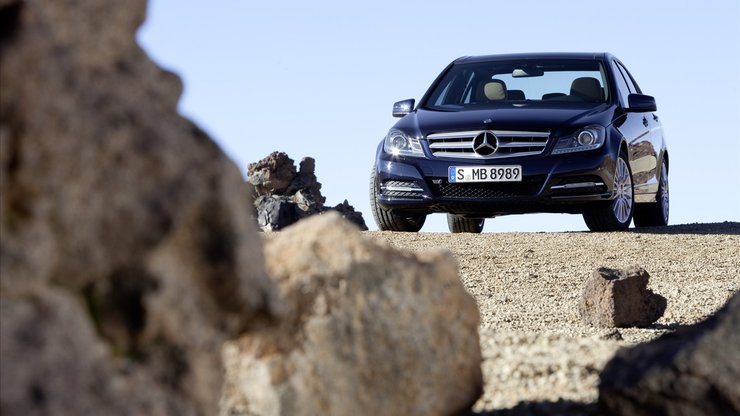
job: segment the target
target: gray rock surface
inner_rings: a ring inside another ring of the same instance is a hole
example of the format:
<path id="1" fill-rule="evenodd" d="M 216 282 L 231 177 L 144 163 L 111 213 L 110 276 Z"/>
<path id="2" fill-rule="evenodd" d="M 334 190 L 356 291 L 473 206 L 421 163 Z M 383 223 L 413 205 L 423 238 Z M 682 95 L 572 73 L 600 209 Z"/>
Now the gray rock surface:
<path id="1" fill-rule="evenodd" d="M 368 229 L 360 212 L 356 211 L 346 200 L 342 203 L 332 208 L 324 206 L 325 200 L 321 193 L 321 186 L 315 175 L 315 159 L 307 157 L 300 162 L 300 168 L 297 172 L 293 161 L 286 153 L 276 151 L 256 163 L 249 164 L 248 169 L 249 183 L 254 187 L 255 197 L 256 217 L 258 224 L 263 231 L 275 231 L 280 230 L 302 219 L 312 215 L 319 214 L 332 210 L 339 212 L 341 216 L 353 223 L 362 230 Z"/>
<path id="2" fill-rule="evenodd" d="M 198 127 L 177 115 L 176 105 L 182 89 L 179 78 L 158 68 L 137 45 L 134 34 L 146 15 L 145 0 L 117 3 L 93 0 L 43 2 L 4 0 L 0 1 L 0 54 L 0 296 L 2 308 L 0 332 L 0 414 L 213 414 L 217 408 L 222 381 L 219 351 L 224 339 L 237 335 L 271 314 L 274 284 L 265 276 L 259 237 L 248 213 L 249 197 L 238 169 Z"/>
<path id="3" fill-rule="evenodd" d="M 274 231 L 282 229 L 285 224 L 292 224 L 304 217 L 303 213 L 299 206 L 288 198 L 282 196 L 264 195 L 256 198 L 254 203 L 256 208 L 257 222 L 262 229 L 266 231 Z"/>
<path id="4" fill-rule="evenodd" d="M 476 303 L 463 287 L 457 273 L 457 264 L 446 249 L 417 254 L 398 251 L 385 244 L 363 237 L 356 228 L 334 212 L 304 220 L 271 237 L 265 247 L 267 269 L 279 285 L 285 319 L 278 326 L 251 333 L 224 346 L 227 379 L 222 410 L 222 415 L 346 415 L 445 415 L 469 408 L 481 394 L 481 356 L 478 335 L 479 314 Z"/>
<path id="5" fill-rule="evenodd" d="M 603 413 L 614 415 L 683 415 L 701 416 L 740 415 L 740 294 L 735 294 L 724 308 L 703 322 L 682 328 L 653 341 L 618 351 L 615 357 L 607 363 L 602 373 L 599 388 L 599 402 Z"/>
<path id="6" fill-rule="evenodd" d="M 598 327 L 625 327 L 646 326 L 658 320 L 663 314 L 666 308 L 666 299 L 647 288 L 650 276 L 644 269 L 635 267 L 624 269 L 612 269 L 601 267 L 596 270 L 585 283 L 582 292 L 580 307 L 580 315 L 585 323 Z"/>

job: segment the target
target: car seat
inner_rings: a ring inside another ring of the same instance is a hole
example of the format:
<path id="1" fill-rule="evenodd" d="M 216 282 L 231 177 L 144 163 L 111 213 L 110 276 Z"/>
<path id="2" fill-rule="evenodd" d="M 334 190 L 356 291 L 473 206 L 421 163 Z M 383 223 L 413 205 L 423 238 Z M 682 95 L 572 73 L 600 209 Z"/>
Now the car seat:
<path id="1" fill-rule="evenodd" d="M 476 92 L 476 103 L 486 103 L 488 102 L 505 100 L 507 95 L 506 85 L 503 81 L 495 79 L 489 80 L 480 83 Z"/>
<path id="2" fill-rule="evenodd" d="M 603 90 L 600 83 L 596 78 L 590 77 L 582 77 L 574 80 L 571 85 L 570 94 L 571 96 L 580 98 L 585 101 L 603 101 L 604 97 L 603 94 Z"/>
<path id="3" fill-rule="evenodd" d="M 521 90 L 508 90 L 507 93 L 507 99 L 510 100 L 526 100 L 525 95 L 523 91 Z"/>

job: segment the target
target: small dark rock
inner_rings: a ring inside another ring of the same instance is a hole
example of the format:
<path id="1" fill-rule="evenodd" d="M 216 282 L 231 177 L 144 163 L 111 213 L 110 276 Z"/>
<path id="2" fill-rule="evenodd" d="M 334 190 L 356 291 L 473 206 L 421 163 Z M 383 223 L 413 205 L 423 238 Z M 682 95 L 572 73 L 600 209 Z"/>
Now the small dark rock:
<path id="1" fill-rule="evenodd" d="M 621 341 L 624 339 L 621 333 L 617 329 L 613 329 L 601 335 L 599 338 L 603 340 L 612 340 Z"/>
<path id="2" fill-rule="evenodd" d="M 330 209 L 338 212 L 346 219 L 356 225 L 363 231 L 369 230 L 362 216 L 361 212 L 355 211 L 354 207 L 349 204 L 347 200 L 344 200 L 344 202 Z"/>
<path id="3" fill-rule="evenodd" d="M 685 327 L 650 342 L 619 350 L 613 359 L 607 363 L 601 374 L 599 389 L 599 404 L 603 414 L 614 415 L 740 415 L 740 295 L 735 294 L 725 306 L 711 317 L 700 323 Z"/>
<path id="4" fill-rule="evenodd" d="M 598 327 L 625 327 L 646 326 L 658 320 L 664 313 L 667 303 L 665 298 L 647 289 L 649 274 L 643 268 L 632 268 L 624 270 L 617 270 L 605 268 L 598 268 L 586 282 L 583 289 L 580 307 L 580 315 L 584 322 L 590 325 Z"/>

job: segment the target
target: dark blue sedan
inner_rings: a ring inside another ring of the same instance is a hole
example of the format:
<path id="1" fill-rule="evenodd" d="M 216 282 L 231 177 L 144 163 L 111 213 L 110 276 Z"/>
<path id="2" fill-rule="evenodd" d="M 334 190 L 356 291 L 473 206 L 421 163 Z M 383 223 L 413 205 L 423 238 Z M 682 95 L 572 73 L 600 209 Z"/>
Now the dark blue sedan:
<path id="1" fill-rule="evenodd" d="M 401 118 L 379 144 L 370 182 L 370 196 L 375 220 L 381 230 L 419 232 L 428 213 L 446 212 L 451 232 L 482 232 L 485 219 L 502 215 L 544 212 L 581 214 L 591 231 L 612 231 L 628 229 L 633 219 L 636 227 L 667 225 L 669 210 L 668 174 L 669 158 L 654 98 L 643 93 L 634 78 L 617 58 L 607 53 L 549 53 L 465 57 L 455 60 L 440 74 L 416 107 L 413 99 L 397 102 L 393 108 L 393 115 Z"/>

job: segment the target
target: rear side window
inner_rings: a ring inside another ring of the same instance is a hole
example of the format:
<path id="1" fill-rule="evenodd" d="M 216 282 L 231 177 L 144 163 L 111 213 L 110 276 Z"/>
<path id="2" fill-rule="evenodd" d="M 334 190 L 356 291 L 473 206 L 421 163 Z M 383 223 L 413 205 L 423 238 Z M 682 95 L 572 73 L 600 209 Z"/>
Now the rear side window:
<path id="1" fill-rule="evenodd" d="M 631 93 L 642 93 L 639 87 L 631 76 L 631 75 L 624 66 L 617 62 L 617 66 L 623 77 L 628 86 Z"/>

